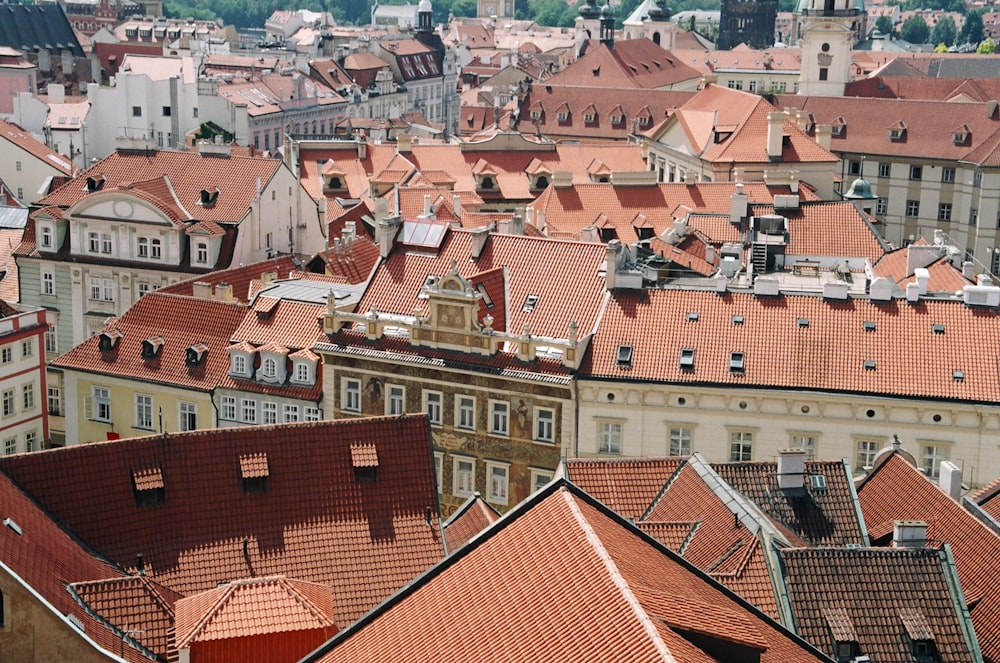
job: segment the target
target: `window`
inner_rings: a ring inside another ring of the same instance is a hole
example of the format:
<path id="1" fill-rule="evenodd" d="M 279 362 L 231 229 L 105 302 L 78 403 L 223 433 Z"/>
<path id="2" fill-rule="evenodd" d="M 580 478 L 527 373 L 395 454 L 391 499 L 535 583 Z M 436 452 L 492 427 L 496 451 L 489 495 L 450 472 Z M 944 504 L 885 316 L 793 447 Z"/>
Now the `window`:
<path id="1" fill-rule="evenodd" d="M 828 71 L 829 71 L 827 67 L 821 67 L 819 70 L 819 80 L 824 81 L 828 80 Z"/>
<path id="2" fill-rule="evenodd" d="M 9 345 L 0 350 L 0 360 L 2 360 L 2 363 L 10 363 L 12 360 L 12 349 Z"/>
<path id="3" fill-rule="evenodd" d="M 906 217 L 917 217 L 919 214 L 919 208 L 920 204 L 918 200 L 906 200 Z"/>
<path id="4" fill-rule="evenodd" d="M 360 381 L 355 379 L 344 379 L 343 384 L 343 397 L 342 410 L 350 412 L 361 412 L 361 403 L 360 399 L 361 387 Z"/>
<path id="5" fill-rule="evenodd" d="M 306 406 L 304 409 L 304 420 L 307 422 L 320 421 L 322 418 L 322 412 L 319 408 Z"/>
<path id="6" fill-rule="evenodd" d="M 878 198 L 876 201 L 876 215 L 885 215 L 887 212 L 887 208 L 888 202 L 887 198 Z"/>
<path id="7" fill-rule="evenodd" d="M 878 165 L 878 177 L 883 178 L 887 178 L 891 176 L 891 163 L 885 162 L 880 162 Z"/>
<path id="8" fill-rule="evenodd" d="M 137 253 L 138 257 L 143 258 L 148 258 L 149 254 L 149 242 L 148 238 L 140 237 L 137 241 Z"/>
<path id="9" fill-rule="evenodd" d="M 861 174 L 861 162 L 858 160 L 850 160 L 848 163 L 848 174 L 857 176 Z"/>
<path id="10" fill-rule="evenodd" d="M 508 502 L 509 474 L 509 468 L 506 464 L 493 463 L 487 462 L 487 469 L 488 482 L 487 493 L 487 500 L 497 504 L 506 505 Z"/>
<path id="11" fill-rule="evenodd" d="M 922 180 L 922 166 L 916 165 L 911 165 L 909 178 L 912 180 Z"/>
<path id="12" fill-rule="evenodd" d="M 42 271 L 42 295 L 55 295 L 54 273 L 50 271 Z"/>
<path id="13" fill-rule="evenodd" d="M 287 423 L 295 422 L 299 422 L 299 406 L 295 404 L 283 404 L 283 421 Z"/>
<path id="14" fill-rule="evenodd" d="M 41 229 L 40 246 L 44 248 L 52 248 L 53 244 L 53 234 L 51 226 L 42 226 Z"/>
<path id="15" fill-rule="evenodd" d="M 951 221 L 952 206 L 950 203 L 939 203 L 938 220 L 941 221 Z"/>
<path id="16" fill-rule="evenodd" d="M 25 433 L 25 451 L 30 452 L 36 450 L 37 438 L 37 430 L 32 430 Z"/>
<path id="17" fill-rule="evenodd" d="M 142 111 L 141 106 L 132 106 L 132 116 L 135 117 L 141 117 L 142 115 Z"/>
<path id="18" fill-rule="evenodd" d="M 973 227 L 978 225 L 978 208 L 970 208 L 969 219 L 969 225 Z"/>
<path id="19" fill-rule="evenodd" d="M 161 148 L 164 147 L 164 141 L 163 132 L 158 130 L 157 135 L 157 147 Z"/>
<path id="20" fill-rule="evenodd" d="M 150 243 L 150 257 L 153 259 L 160 259 L 162 254 L 161 247 L 161 239 L 152 239 Z"/>
<path id="21" fill-rule="evenodd" d="M 262 360 L 261 372 L 265 378 L 275 378 L 277 371 L 277 361 L 272 357 L 267 357 Z"/>
<path id="22" fill-rule="evenodd" d="M 669 427 L 669 439 L 668 454 L 671 456 L 686 456 L 691 454 L 691 450 L 692 432 L 690 428 L 684 427 Z"/>
<path id="23" fill-rule="evenodd" d="M 165 117 L 170 117 L 171 115 L 171 107 L 169 106 L 163 106 L 162 109 L 162 116 Z"/>
<path id="24" fill-rule="evenodd" d="M 4 440 L 4 454 L 9 455 L 16 453 L 16 437 L 12 437 Z"/>
<path id="25" fill-rule="evenodd" d="M 404 410 L 404 400 L 405 392 L 403 387 L 398 385 L 388 385 L 387 390 L 386 407 L 385 411 L 387 415 L 396 415 L 403 414 Z"/>
<path id="26" fill-rule="evenodd" d="M 21 354 L 22 358 L 30 357 L 34 355 L 33 347 L 34 343 L 32 339 L 28 339 L 21 342 Z"/>
<path id="27" fill-rule="evenodd" d="M 135 427 L 141 429 L 152 430 L 153 426 L 153 401 L 152 396 L 148 395 L 136 394 L 135 399 L 136 410 Z"/>
<path id="28" fill-rule="evenodd" d="M 264 402 L 262 405 L 262 424 L 276 424 L 278 420 L 277 415 L 278 410 L 276 402 Z"/>
<path id="29" fill-rule="evenodd" d="M 460 497 L 469 497 L 474 491 L 475 459 L 456 457 L 453 462 L 453 495 Z"/>
<path id="30" fill-rule="evenodd" d="M 242 423 L 257 424 L 257 404 L 255 400 L 251 399 L 241 399 L 241 419 Z"/>
<path id="31" fill-rule="evenodd" d="M 236 398 L 232 396 L 221 396 L 221 406 L 220 419 L 232 421 L 236 420 Z"/>
<path id="32" fill-rule="evenodd" d="M 732 431 L 730 434 L 730 462 L 746 462 L 752 460 L 752 455 L 753 433 L 749 431 Z"/>
<path id="33" fill-rule="evenodd" d="M 864 439 L 857 442 L 857 469 L 869 469 L 873 466 L 874 460 L 880 448 L 880 443 L 875 440 L 870 440 Z"/>
<path id="34" fill-rule="evenodd" d="M 955 168 L 951 167 L 943 167 L 942 170 L 942 177 L 941 181 L 944 183 L 954 183 L 955 179 Z"/>
<path id="35" fill-rule="evenodd" d="M 247 372 L 247 359 L 245 355 L 235 353 L 231 355 L 231 374 L 239 376 L 245 376 Z"/>
<path id="36" fill-rule="evenodd" d="M 811 460 L 815 457 L 816 439 L 815 435 L 799 434 L 794 434 L 791 439 L 791 449 L 798 449 L 806 452 L 807 458 Z"/>
<path id="37" fill-rule="evenodd" d="M 940 463 L 945 460 L 948 460 L 948 447 L 941 445 L 926 444 L 922 446 L 921 465 L 921 470 L 929 477 L 933 479 L 938 479 L 940 475 Z"/>
<path id="38" fill-rule="evenodd" d="M 47 391 L 48 409 L 48 414 L 55 416 L 61 416 L 61 392 L 59 387 L 48 387 Z"/>
<path id="39" fill-rule="evenodd" d="M 546 443 L 555 443 L 554 429 L 555 421 L 555 410 L 547 408 L 535 408 L 535 441 Z"/>
<path id="40" fill-rule="evenodd" d="M 16 411 L 15 398 L 15 394 L 14 389 L 7 389 L 2 392 L 2 408 L 3 416 L 6 417 L 14 415 Z"/>
<path id="41" fill-rule="evenodd" d="M 89 249 L 91 253 L 98 253 L 100 250 L 100 238 L 99 233 L 95 232 L 90 232 L 88 236 L 88 243 Z"/>
<path id="42" fill-rule="evenodd" d="M 26 411 L 33 409 L 35 405 L 34 388 L 34 383 L 27 383 L 22 386 L 22 399 L 23 409 Z"/>
<path id="43" fill-rule="evenodd" d="M 197 430 L 197 404 L 183 401 L 179 403 L 179 431 L 190 431 Z"/>
<path id="44" fill-rule="evenodd" d="M 106 254 L 112 254 L 112 242 L 110 234 L 101 234 L 101 253 Z"/>
<path id="45" fill-rule="evenodd" d="M 531 469 L 530 472 L 531 491 L 536 492 L 550 482 L 553 477 L 553 472 L 546 470 Z"/>
<path id="46" fill-rule="evenodd" d="M 299 383 L 308 384 L 312 382 L 311 377 L 310 364 L 304 361 L 298 361 L 295 365 L 293 381 Z"/>
<path id="47" fill-rule="evenodd" d="M 509 403 L 502 401 L 491 401 L 490 406 L 491 411 L 490 422 L 490 433 L 497 435 L 508 435 L 509 413 Z"/>
<path id="48" fill-rule="evenodd" d="M 15 168 L 16 172 L 22 172 L 22 170 L 23 166 L 21 161 L 17 160 L 15 163 Z"/>
<path id="49" fill-rule="evenodd" d="M 973 179 L 973 186 L 977 188 L 982 186 L 982 171 L 975 171 Z"/>
<path id="50" fill-rule="evenodd" d="M 97 301 L 114 302 L 114 281 L 111 279 L 103 279 L 95 277 L 91 277 L 90 282 L 90 300 Z"/>
<path id="51" fill-rule="evenodd" d="M 203 242 L 199 242 L 196 246 L 196 261 L 199 263 L 204 264 L 208 262 L 208 248 L 207 244 Z"/>
<path id="52" fill-rule="evenodd" d="M 442 406 L 443 396 L 441 392 L 433 391 L 424 391 L 424 409 L 428 416 L 430 424 L 440 426 L 442 423 Z"/>
<path id="53" fill-rule="evenodd" d="M 456 408 L 456 428 L 467 430 L 475 430 L 475 398 L 466 396 L 458 396 Z"/>
<path id="54" fill-rule="evenodd" d="M 598 452 L 604 454 L 621 454 L 621 444 L 622 424 L 619 422 L 602 422 L 600 425 L 600 434 Z"/>

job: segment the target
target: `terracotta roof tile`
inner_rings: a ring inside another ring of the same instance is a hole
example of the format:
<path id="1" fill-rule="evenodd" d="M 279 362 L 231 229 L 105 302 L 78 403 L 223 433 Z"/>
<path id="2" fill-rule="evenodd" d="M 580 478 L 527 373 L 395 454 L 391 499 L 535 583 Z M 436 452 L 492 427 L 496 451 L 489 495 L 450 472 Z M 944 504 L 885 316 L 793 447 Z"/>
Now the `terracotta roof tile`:
<path id="1" fill-rule="evenodd" d="M 760 655 L 760 662 L 824 660 L 818 652 L 630 526 L 569 484 L 554 482 L 498 522 L 484 534 L 443 561 L 356 626 L 340 633 L 305 661 L 328 663 L 366 658 L 386 661 L 435 659 L 445 652 L 452 661 L 480 660 L 484 651 L 502 651 L 506 661 L 534 661 L 542 650 L 548 660 L 661 661 L 672 655 L 672 660 L 707 661 L 713 658 L 696 644 L 706 642 Z M 547 563 L 549 557 L 560 559 L 558 564 Z"/>
<path id="2" fill-rule="evenodd" d="M 249 454 L 241 455 L 239 460 L 241 472 L 241 477 L 245 479 L 265 477 L 269 476 L 269 471 L 267 455 L 263 453 L 258 453 L 254 454 Z"/>
<path id="3" fill-rule="evenodd" d="M 471 539 L 483 531 L 499 518 L 500 514 L 476 492 L 461 506 L 453 513 L 443 525 L 449 552 L 453 552 L 465 544 Z"/>
<path id="4" fill-rule="evenodd" d="M 696 81 L 702 76 L 699 72 L 680 61 L 669 52 L 650 40 L 644 39 L 616 40 L 612 48 L 596 40 L 590 40 L 580 58 L 546 81 L 557 85 L 599 88 L 625 88 L 664 89 Z"/>
<path id="5" fill-rule="evenodd" d="M 35 157 L 47 167 L 60 172 L 65 176 L 71 176 L 78 172 L 79 168 L 75 166 L 69 158 L 57 153 L 43 143 L 39 142 L 29 133 L 17 125 L 0 118 L 0 139 Z"/>
<path id="6" fill-rule="evenodd" d="M 143 576 L 130 576 L 96 581 L 72 583 L 71 590 L 77 598 L 85 604 L 88 610 L 110 623 L 132 631 L 129 636 L 154 653 L 166 657 L 172 648 L 174 613 L 174 604 L 181 598 L 179 594 Z"/>
<path id="7" fill-rule="evenodd" d="M 995 590 L 995 579 L 1000 573 L 1000 536 L 967 512 L 904 458 L 900 453 L 894 451 L 882 458 L 860 484 L 858 492 L 863 515 L 875 544 L 887 529 L 891 538 L 892 523 L 898 520 L 920 520 L 927 523 L 927 540 L 950 544 L 961 585 L 969 604 L 972 619 L 983 655 L 986 660 L 1000 660 L 1000 595 Z"/>

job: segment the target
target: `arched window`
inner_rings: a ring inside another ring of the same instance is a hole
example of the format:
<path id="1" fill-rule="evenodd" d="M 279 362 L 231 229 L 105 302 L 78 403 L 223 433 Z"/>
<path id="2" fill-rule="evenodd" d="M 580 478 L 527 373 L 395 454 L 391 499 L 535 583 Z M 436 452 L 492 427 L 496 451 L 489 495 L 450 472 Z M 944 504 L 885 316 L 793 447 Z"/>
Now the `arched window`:
<path id="1" fill-rule="evenodd" d="M 148 257 L 149 253 L 149 241 L 147 238 L 141 237 L 138 240 L 138 256 L 142 258 Z"/>
<path id="2" fill-rule="evenodd" d="M 277 364 L 274 358 L 266 358 L 263 362 L 262 369 L 263 375 L 266 377 L 271 378 L 275 377 L 277 370 Z"/>

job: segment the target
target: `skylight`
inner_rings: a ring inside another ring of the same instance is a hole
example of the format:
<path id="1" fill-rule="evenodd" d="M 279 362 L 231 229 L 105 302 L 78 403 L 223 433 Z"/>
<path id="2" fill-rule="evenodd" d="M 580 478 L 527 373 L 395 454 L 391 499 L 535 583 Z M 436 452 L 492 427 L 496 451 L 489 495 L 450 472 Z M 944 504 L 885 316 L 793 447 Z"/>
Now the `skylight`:
<path id="1" fill-rule="evenodd" d="M 699 317 L 699 313 L 697 312 L 688 312 L 686 316 L 687 321 L 691 322 L 695 322 L 698 321 Z"/>
<path id="2" fill-rule="evenodd" d="M 931 327 L 932 333 L 937 334 L 945 334 L 945 328 L 943 324 L 933 324 Z"/>
<path id="3" fill-rule="evenodd" d="M 617 349 L 616 358 L 617 365 L 620 367 L 631 367 L 632 363 L 633 350 L 633 346 L 629 345 L 619 345 Z"/>
<path id="4" fill-rule="evenodd" d="M 731 352 L 730 361 L 730 371 L 742 373 L 745 369 L 745 354 L 742 352 Z"/>
<path id="5" fill-rule="evenodd" d="M 693 369 L 694 365 L 695 349 L 691 348 L 682 348 L 680 354 L 680 367 L 683 369 Z"/>
<path id="6" fill-rule="evenodd" d="M 801 317 L 797 319 L 797 323 L 798 327 L 803 328 L 809 327 L 810 323 L 809 319 L 807 318 Z"/>
<path id="7" fill-rule="evenodd" d="M 745 317 L 741 315 L 736 315 L 732 316 L 732 324 L 735 325 L 743 325 L 745 321 Z"/>
<path id="8" fill-rule="evenodd" d="M 863 330 L 867 332 L 872 332 L 876 330 L 876 323 L 872 321 L 864 321 L 863 326 Z"/>
<path id="9" fill-rule="evenodd" d="M 522 312 L 532 312 L 537 304 L 539 300 L 539 295 L 529 294 L 526 298 L 522 307 Z"/>
<path id="10" fill-rule="evenodd" d="M 477 291 L 482 295 L 483 302 L 487 308 L 491 308 L 495 305 L 487 290 L 483 283 L 478 283 L 476 286 Z"/>
<path id="11" fill-rule="evenodd" d="M 876 370 L 876 364 L 875 360 L 865 360 L 863 364 L 864 369 L 873 371 Z"/>
<path id="12" fill-rule="evenodd" d="M 954 370 L 952 374 L 953 380 L 960 382 L 964 380 L 964 371 L 960 370 Z"/>

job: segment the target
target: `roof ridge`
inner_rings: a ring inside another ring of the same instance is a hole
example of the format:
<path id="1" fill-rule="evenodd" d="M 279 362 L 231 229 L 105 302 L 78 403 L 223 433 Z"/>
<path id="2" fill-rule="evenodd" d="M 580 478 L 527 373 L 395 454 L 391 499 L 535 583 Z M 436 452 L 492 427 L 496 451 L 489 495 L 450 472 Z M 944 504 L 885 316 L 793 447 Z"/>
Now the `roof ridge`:
<path id="1" fill-rule="evenodd" d="M 619 590 L 623 598 L 660 654 L 664 661 L 676 663 L 675 659 L 639 600 L 632 591 L 628 583 L 624 578 L 600 538 L 582 512 L 575 500 L 575 496 L 564 488 L 560 492 L 572 515 L 585 535 L 594 552 L 605 567 L 611 580 Z"/>
<path id="2" fill-rule="evenodd" d="M 317 606 L 304 595 L 296 586 L 301 581 L 283 576 L 274 578 L 274 581 L 280 586 L 284 587 L 291 597 L 300 603 L 302 607 L 318 621 L 325 624 L 336 625 L 332 618 L 322 613 Z M 322 583 L 312 583 L 326 587 Z"/>
<path id="3" fill-rule="evenodd" d="M 221 588 L 209 589 L 208 592 L 219 592 L 218 598 L 210 604 L 199 619 L 190 629 L 183 641 L 177 641 L 177 650 L 182 649 L 186 645 L 193 641 L 197 635 L 205 630 L 214 617 L 224 600 L 233 593 L 233 585 L 230 583 Z M 195 593 L 192 598 L 199 595 Z"/>

